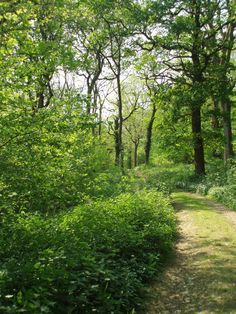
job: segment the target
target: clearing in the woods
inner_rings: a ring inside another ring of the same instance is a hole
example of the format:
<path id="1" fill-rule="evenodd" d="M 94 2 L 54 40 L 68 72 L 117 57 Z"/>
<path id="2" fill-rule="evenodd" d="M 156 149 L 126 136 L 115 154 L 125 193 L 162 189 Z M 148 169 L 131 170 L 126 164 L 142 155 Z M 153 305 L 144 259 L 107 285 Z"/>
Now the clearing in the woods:
<path id="1" fill-rule="evenodd" d="M 176 248 L 175 256 L 157 283 L 152 285 L 149 291 L 150 297 L 148 309 L 148 314 L 161 313 L 159 314 L 172 313 L 236 313 L 236 212 L 232 212 L 202 197 L 195 194 L 185 193 L 174 193 L 173 197 L 179 223 L 179 239 Z"/>

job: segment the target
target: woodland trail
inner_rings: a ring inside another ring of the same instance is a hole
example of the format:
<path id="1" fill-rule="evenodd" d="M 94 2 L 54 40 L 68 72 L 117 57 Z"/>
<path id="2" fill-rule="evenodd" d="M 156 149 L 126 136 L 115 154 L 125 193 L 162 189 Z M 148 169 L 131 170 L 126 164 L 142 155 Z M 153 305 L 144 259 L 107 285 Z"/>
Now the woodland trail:
<path id="1" fill-rule="evenodd" d="M 187 313 L 207 313 L 236 313 L 236 212 L 232 212 L 215 203 L 195 194 L 187 193 L 174 193 L 173 197 L 179 224 L 179 239 L 176 248 L 175 256 L 157 283 L 153 284 L 148 293 L 150 297 L 147 314 Z"/>

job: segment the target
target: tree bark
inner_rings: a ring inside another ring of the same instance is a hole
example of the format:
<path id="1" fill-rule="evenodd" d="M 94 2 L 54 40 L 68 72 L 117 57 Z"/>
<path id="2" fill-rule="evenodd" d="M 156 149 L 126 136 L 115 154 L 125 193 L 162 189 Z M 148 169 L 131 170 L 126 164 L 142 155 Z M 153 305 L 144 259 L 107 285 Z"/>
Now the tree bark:
<path id="1" fill-rule="evenodd" d="M 204 175 L 205 173 L 205 162 L 204 157 L 203 140 L 202 136 L 201 119 L 201 110 L 199 106 L 192 108 L 192 130 L 194 145 L 194 156 L 195 174 L 198 175 Z"/>
<path id="2" fill-rule="evenodd" d="M 114 121 L 114 131 L 115 147 L 115 163 L 118 167 L 120 164 L 120 145 L 119 128 L 119 121 L 117 117 L 116 117 Z"/>
<path id="3" fill-rule="evenodd" d="M 194 93 L 196 88 L 195 98 L 192 104 L 191 112 L 192 114 L 192 131 L 194 146 L 194 156 L 195 174 L 199 176 L 205 175 L 205 166 L 204 149 L 202 133 L 201 118 L 201 108 L 205 98 L 201 96 L 202 90 L 198 88 L 204 83 L 203 70 L 200 57 L 201 45 L 201 24 L 200 20 L 201 12 L 201 1 L 193 0 L 193 12 L 195 24 L 195 28 L 193 34 L 192 58 L 193 68 L 193 74 L 192 78 L 193 88 Z"/>
<path id="4" fill-rule="evenodd" d="M 127 159 L 128 169 L 132 169 L 132 149 L 131 147 L 128 151 L 128 159 L 127 157 L 128 161 Z"/>
<path id="5" fill-rule="evenodd" d="M 38 104 L 37 109 L 44 108 L 44 93 L 43 92 L 39 92 L 38 94 L 37 92 Z"/>
<path id="6" fill-rule="evenodd" d="M 120 77 L 120 66 L 118 68 L 118 73 L 116 78 L 117 80 L 118 101 L 118 119 L 119 117 L 118 126 L 118 137 L 119 137 L 118 141 L 118 145 L 117 150 L 119 163 L 118 163 L 121 167 L 122 168 L 124 167 L 124 163 L 123 146 L 122 136 L 123 130 L 123 108 L 122 95 Z M 120 62 L 118 63 L 120 64 Z"/>
<path id="7" fill-rule="evenodd" d="M 229 18 L 233 20 L 228 24 L 226 32 L 224 34 L 224 40 L 225 46 L 222 53 L 220 62 L 224 69 L 223 79 L 225 83 L 223 93 L 228 93 L 223 95 L 221 98 L 221 102 L 223 117 L 223 124 L 225 140 L 224 153 L 224 158 L 225 164 L 228 159 L 233 157 L 234 154 L 232 142 L 233 138 L 232 132 L 231 117 L 231 108 L 230 95 L 232 92 L 234 87 L 234 83 L 231 87 L 227 77 L 227 72 L 230 66 L 230 62 L 232 51 L 234 46 L 235 38 L 234 32 L 236 27 L 235 18 L 233 18 L 235 15 L 234 6 L 235 8 L 235 1 L 227 1 L 227 9 L 229 14 Z"/>
<path id="8" fill-rule="evenodd" d="M 212 96 L 213 105 L 212 120 L 212 129 L 218 129 L 220 128 L 219 121 L 219 102 L 217 98 L 218 97 Z"/>
<path id="9" fill-rule="evenodd" d="M 101 139 L 102 133 L 102 111 L 103 107 L 101 103 L 100 102 L 99 109 L 99 113 L 98 117 L 99 121 L 98 126 L 98 134 L 100 139 Z"/>
<path id="10" fill-rule="evenodd" d="M 101 48 L 99 48 L 96 53 L 95 58 L 97 65 L 96 69 L 92 72 L 89 72 L 89 70 L 87 70 L 87 105 L 86 112 L 87 110 L 87 115 L 90 115 L 91 113 L 92 97 L 93 93 L 96 93 L 96 88 L 97 90 L 96 84 L 102 71 L 104 63 L 104 59 L 102 57 L 101 52 Z"/>
<path id="11" fill-rule="evenodd" d="M 138 163 L 138 145 L 139 145 L 136 141 L 134 144 L 134 167 L 137 167 Z"/>
<path id="12" fill-rule="evenodd" d="M 212 97 L 212 102 L 213 108 L 211 120 L 211 125 L 214 132 L 221 132 L 221 125 L 219 117 L 220 117 L 220 101 L 218 96 L 217 98 L 214 94 Z M 212 155 L 213 157 L 222 159 L 222 153 L 220 149 L 215 146 L 212 149 Z M 221 116 L 222 118 L 222 115 Z"/>
<path id="13" fill-rule="evenodd" d="M 233 157 L 234 155 L 233 147 L 232 142 L 233 137 L 232 133 L 231 114 L 231 105 L 230 101 L 227 96 L 227 98 L 223 98 L 221 101 L 222 110 L 223 114 L 223 124 L 225 141 L 224 146 L 224 159 L 225 163 L 226 163 L 228 159 Z"/>
<path id="14" fill-rule="evenodd" d="M 157 109 L 155 105 L 153 105 L 151 117 L 148 124 L 146 135 L 145 155 L 145 161 L 146 165 L 149 164 L 150 156 L 151 147 L 152 139 L 152 135 L 153 125 L 155 118 L 155 116 Z"/>

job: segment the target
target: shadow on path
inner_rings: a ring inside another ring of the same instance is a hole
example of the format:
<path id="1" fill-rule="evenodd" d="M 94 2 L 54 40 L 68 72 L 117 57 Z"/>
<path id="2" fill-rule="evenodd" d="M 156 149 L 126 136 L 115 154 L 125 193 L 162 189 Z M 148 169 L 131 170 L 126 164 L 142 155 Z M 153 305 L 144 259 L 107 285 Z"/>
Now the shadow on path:
<path id="1" fill-rule="evenodd" d="M 158 282 L 149 289 L 150 299 L 148 314 L 159 313 L 232 313 L 236 313 L 236 230 L 233 224 L 207 200 L 189 193 L 175 193 L 174 198 L 179 224 L 179 231 L 180 237 L 176 247 L 176 256 L 163 275 L 159 278 Z"/>

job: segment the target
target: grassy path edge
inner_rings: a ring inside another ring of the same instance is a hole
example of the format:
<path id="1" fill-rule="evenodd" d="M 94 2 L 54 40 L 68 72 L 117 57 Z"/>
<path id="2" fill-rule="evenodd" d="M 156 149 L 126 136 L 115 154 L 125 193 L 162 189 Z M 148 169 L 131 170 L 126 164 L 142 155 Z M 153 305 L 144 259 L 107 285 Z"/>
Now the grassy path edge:
<path id="1" fill-rule="evenodd" d="M 177 214 L 179 229 L 179 239 L 176 245 L 175 258 L 167 267 L 166 271 L 162 274 L 156 283 L 152 285 L 149 290 L 150 300 L 148 308 L 148 314 L 162 313 L 236 313 L 236 272 L 235 268 L 236 260 L 236 213 L 228 210 L 223 206 L 201 196 L 196 194 L 181 192 L 177 192 L 172 195 Z"/>

